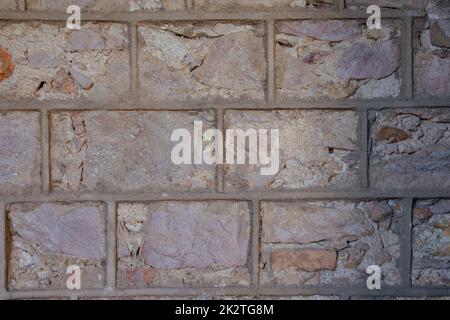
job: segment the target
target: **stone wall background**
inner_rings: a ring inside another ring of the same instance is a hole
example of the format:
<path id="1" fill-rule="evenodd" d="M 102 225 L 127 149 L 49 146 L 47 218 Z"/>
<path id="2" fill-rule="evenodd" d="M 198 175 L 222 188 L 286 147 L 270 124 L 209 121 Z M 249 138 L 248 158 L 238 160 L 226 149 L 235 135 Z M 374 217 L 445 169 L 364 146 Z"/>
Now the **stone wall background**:
<path id="1" fill-rule="evenodd" d="M 111 1 L 1 0 L 0 13 L 0 297 L 4 299 L 37 298 L 88 299 L 164 299 L 169 298 L 214 299 L 228 298 L 341 299 L 393 298 L 448 299 L 450 290 L 450 8 L 447 0 L 388 1 L 374 0 L 320 0 L 308 1 L 276 0 L 117 0 Z M 206 128 L 275 126 L 281 129 L 280 173 L 273 177 L 260 178 L 258 166 L 177 166 L 170 164 L 170 133 L 177 128 L 191 128 L 194 120 L 202 120 Z M 82 32 L 66 32 L 64 10 L 71 2 L 82 6 Z M 367 4 L 383 5 L 382 31 L 371 31 L 364 27 Z M 373 263 L 381 266 L 383 274 L 382 290 L 368 291 L 365 285 L 365 268 Z M 66 266 L 79 264 L 83 272 L 82 291 L 65 290 Z"/>

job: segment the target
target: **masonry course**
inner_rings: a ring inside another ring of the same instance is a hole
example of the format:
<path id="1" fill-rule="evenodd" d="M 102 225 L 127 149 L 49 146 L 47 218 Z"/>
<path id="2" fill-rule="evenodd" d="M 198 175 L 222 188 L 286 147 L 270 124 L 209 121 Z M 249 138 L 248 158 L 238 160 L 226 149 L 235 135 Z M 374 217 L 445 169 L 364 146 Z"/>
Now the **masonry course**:
<path id="1" fill-rule="evenodd" d="M 192 1 L 156 0 L 75 1 L 82 9 L 82 30 L 71 31 L 64 29 L 68 1 L 2 1 L 0 8 L 0 212 L 5 221 L 1 255 L 2 298 L 155 299 L 181 298 L 198 299 L 360 299 L 389 297 L 399 299 L 449 299 L 449 149 L 450 142 L 449 2 L 441 0 L 393 1 L 271 0 L 196 0 Z M 204 128 L 280 129 L 280 170 L 273 176 L 259 176 L 260 165 L 174 165 L 170 159 L 172 131 L 181 128 L 192 130 L 194 121 L 202 121 Z M 368 266 L 376 264 L 382 270 L 382 290 L 369 293 L 365 288 Z M 82 269 L 82 290 L 66 290 L 66 266 L 74 264 Z M 382 30 L 369 30 L 365 24 L 368 4 L 382 6 Z"/>

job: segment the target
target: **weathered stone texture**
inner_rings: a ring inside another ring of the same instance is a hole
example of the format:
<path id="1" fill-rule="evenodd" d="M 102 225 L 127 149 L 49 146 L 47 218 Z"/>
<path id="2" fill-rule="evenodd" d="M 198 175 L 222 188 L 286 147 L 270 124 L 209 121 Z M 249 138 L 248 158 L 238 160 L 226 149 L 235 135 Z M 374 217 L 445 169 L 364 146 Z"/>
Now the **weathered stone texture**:
<path id="1" fill-rule="evenodd" d="M 368 30 L 364 22 L 349 20 L 319 20 L 315 21 L 293 21 L 281 22 L 277 24 L 276 42 L 276 85 L 280 98 L 294 98 L 311 99 L 330 98 L 334 99 L 355 98 L 383 98 L 399 96 L 401 83 L 400 76 L 400 44 L 401 24 L 397 21 L 383 20 L 383 30 Z"/>
<path id="2" fill-rule="evenodd" d="M 65 269 L 70 265 L 77 265 L 81 269 L 81 288 L 98 288 L 103 286 L 105 278 L 104 272 L 105 256 L 105 220 L 103 204 L 89 203 L 33 203 L 11 204 L 7 209 L 9 236 L 8 286 L 10 290 L 27 289 L 65 289 L 68 276 Z"/>
<path id="3" fill-rule="evenodd" d="M 416 95 L 421 96 L 441 97 L 450 96 L 450 56 L 449 52 L 450 48 L 450 19 L 443 19 L 441 20 L 431 20 L 427 22 L 423 22 L 415 24 L 417 31 L 415 60 L 414 64 L 415 86 Z"/>
<path id="4" fill-rule="evenodd" d="M 450 109 L 445 108 L 441 109 L 393 109 L 370 112 L 370 184 L 376 188 L 388 189 L 430 188 L 438 186 L 443 188 L 450 187 Z"/>
<path id="5" fill-rule="evenodd" d="M 400 236 L 400 221 L 402 210 L 400 201 L 392 200 L 357 202 L 350 201 L 312 202 L 263 202 L 261 206 L 262 226 L 262 267 L 261 280 L 263 285 L 326 285 L 341 286 L 365 283 L 367 278 L 366 269 L 369 265 L 379 265 L 383 275 L 383 283 L 390 285 L 400 284 L 399 264 Z"/>
<path id="6" fill-rule="evenodd" d="M 429 4 L 427 8 L 428 17 L 431 19 L 449 19 L 450 17 L 450 2 L 447 0 L 429 0 Z"/>
<path id="7" fill-rule="evenodd" d="M 0 10 L 13 11 L 17 10 L 17 0 L 2 0 L 0 3 Z"/>
<path id="8" fill-rule="evenodd" d="M 218 201 L 216 202 L 154 202 L 146 204 L 138 203 L 120 203 L 118 209 L 118 283 L 120 287 L 175 286 L 204 286 L 249 285 L 248 255 L 250 234 L 250 227 L 249 204 L 245 202 Z"/>
<path id="9" fill-rule="evenodd" d="M 68 191 L 131 192 L 193 191 L 213 189 L 215 185 L 215 167 L 207 165 L 175 165 L 171 159 L 171 152 L 176 143 L 171 141 L 172 131 L 181 128 L 193 131 L 194 121 L 202 121 L 204 130 L 215 126 L 215 114 L 211 111 L 192 112 L 170 111 L 166 112 L 148 111 L 94 111 L 90 112 L 64 112 L 51 114 L 51 144 L 50 148 L 52 189 Z"/>
<path id="10" fill-rule="evenodd" d="M 194 5 L 195 9 L 212 10 L 246 9 L 251 8 L 260 10 L 278 8 L 329 8 L 335 5 L 335 0 L 194 0 Z"/>
<path id="11" fill-rule="evenodd" d="M 450 199 L 431 199 L 429 200 L 421 200 L 416 202 L 413 213 L 414 221 L 412 232 L 413 242 L 412 283 L 415 285 L 435 285 L 450 286 Z M 427 211 L 426 215 L 422 214 Z"/>
<path id="12" fill-rule="evenodd" d="M 40 179 L 41 163 L 41 144 L 39 118 L 39 113 L 35 112 L 7 112 L 0 114 L 0 194 L 12 195 L 23 194 L 33 194 L 39 191 L 41 183 Z"/>
<path id="13" fill-rule="evenodd" d="M 130 91 L 130 74 L 127 27 L 121 24 L 99 23 L 84 23 L 81 31 L 69 31 L 59 25 L 43 23 L 0 23 L 0 37 L 1 49 L 11 55 L 14 70 L 10 76 L 0 82 L 0 97 L 13 99 L 22 98 L 35 98 L 40 100 L 59 99 L 63 100 L 80 98 L 84 98 L 97 102 L 120 101 L 128 99 Z"/>
<path id="14" fill-rule="evenodd" d="M 364 7 L 366 8 L 371 5 L 377 5 L 381 7 L 389 8 L 393 8 L 412 9 L 425 10 L 430 0 L 371 0 L 346 0 L 345 2 L 347 8 L 359 8 Z"/>
<path id="15" fill-rule="evenodd" d="M 139 63 L 140 93 L 142 99 L 155 101 L 160 100 L 182 101 L 187 100 L 214 99 L 241 99 L 260 100 L 264 98 L 264 94 L 266 74 L 266 63 L 264 45 L 264 27 L 260 24 L 253 25 L 218 23 L 198 23 L 194 24 L 159 25 L 143 25 L 138 28 L 139 42 Z"/>
<path id="16" fill-rule="evenodd" d="M 170 11 L 177 10 L 185 10 L 185 4 L 184 0 L 27 0 L 27 10 L 32 11 L 40 11 L 44 10 L 55 11 L 61 11 L 66 12 L 67 7 L 70 5 L 79 5 L 82 11 L 113 12 L 120 12 L 142 10 L 156 11 L 159 10 L 166 10 Z"/>
<path id="17" fill-rule="evenodd" d="M 284 189 L 292 189 L 322 187 L 343 188 L 356 185 L 358 181 L 358 171 L 359 167 L 357 133 L 358 122 L 356 113 L 352 111 L 308 110 L 281 110 L 279 111 L 226 111 L 225 116 L 225 128 L 239 129 L 246 130 L 252 128 L 256 130 L 261 129 L 279 129 L 279 171 L 274 175 L 261 175 L 261 167 L 269 167 L 265 165 L 225 165 L 225 185 L 227 190 Z"/>

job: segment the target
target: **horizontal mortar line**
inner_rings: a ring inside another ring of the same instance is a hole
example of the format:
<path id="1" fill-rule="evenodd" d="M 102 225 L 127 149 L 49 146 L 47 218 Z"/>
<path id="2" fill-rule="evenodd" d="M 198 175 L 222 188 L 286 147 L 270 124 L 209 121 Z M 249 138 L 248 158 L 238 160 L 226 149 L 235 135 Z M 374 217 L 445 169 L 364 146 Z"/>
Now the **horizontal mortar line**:
<path id="1" fill-rule="evenodd" d="M 5 110 L 44 110 L 56 112 L 56 111 L 79 110 L 95 111 L 99 110 L 114 111 L 142 110 L 155 111 L 164 111 L 203 110 L 207 109 L 226 110 L 239 110 L 306 109 L 372 109 L 374 110 L 388 108 L 433 108 L 450 107 L 450 98 L 436 98 L 432 99 L 400 100 L 359 100 L 337 101 L 303 101 L 299 100 L 295 101 L 262 102 L 201 102 L 175 103 L 167 102 L 147 104 L 131 102 L 129 103 L 101 104 L 97 104 L 93 102 L 79 101 L 47 101 L 47 102 L 28 100 L 18 101 L 0 101 L 0 111 Z"/>
<path id="2" fill-rule="evenodd" d="M 252 296 L 256 296 L 257 292 L 255 287 L 228 287 L 218 288 L 212 287 L 200 288 L 178 288 L 174 287 L 160 288 L 127 289 L 117 289 L 114 291 L 102 289 L 92 289 L 70 290 L 65 289 L 57 290 L 31 290 L 9 291 L 9 298 L 16 299 L 32 297 L 68 297 L 76 293 L 81 299 L 84 297 L 119 297 L 142 296 L 200 296 L 204 295 L 209 296 L 228 296 L 233 295 L 242 296 L 247 295 Z"/>
<path id="3" fill-rule="evenodd" d="M 263 297 L 272 296 L 284 296 L 339 295 L 344 294 L 350 296 L 382 296 L 429 297 L 450 296 L 450 289 L 442 287 L 421 287 L 413 288 L 391 287 L 386 287 L 379 290 L 371 290 L 361 287 L 306 287 L 301 288 L 285 287 L 261 287 L 258 292 L 255 288 L 249 287 L 231 287 L 217 288 L 213 287 L 199 288 L 156 288 L 130 289 L 118 289 L 113 292 L 109 290 L 99 289 L 92 289 L 70 290 L 63 289 L 59 290 L 37 290 L 9 291 L 9 299 L 34 298 L 64 298 L 76 294 L 80 299 L 94 297 L 133 297 L 156 296 L 203 297 L 238 296 L 259 296 Z"/>
<path id="4" fill-rule="evenodd" d="M 394 286 L 382 287 L 382 290 L 370 290 L 364 287 L 356 286 L 351 286 L 343 288 L 330 286 L 331 287 L 309 288 L 282 288 L 266 287 L 262 286 L 259 291 L 261 296 L 285 296 L 308 295 L 313 295 L 317 294 L 324 295 L 338 295 L 345 294 L 351 296 L 404 296 L 419 297 L 442 296 L 450 296 L 450 289 L 443 287 L 417 287 L 409 288 Z"/>
<path id="5" fill-rule="evenodd" d="M 276 20 L 299 19 L 367 19 L 369 16 L 365 10 L 327 10 L 301 9 L 297 10 L 292 9 L 288 10 L 280 10 L 276 12 L 271 11 L 245 10 L 220 12 L 190 11 L 154 12 L 116 12 L 112 13 L 102 12 L 81 12 L 81 21 L 134 22 L 157 21 L 197 21 L 220 20 L 242 21 L 249 20 L 263 20 L 272 19 Z M 63 12 L 46 11 L 26 12 L 14 12 L 0 11 L 0 20 L 61 21 L 66 21 L 69 15 Z M 427 14 L 423 11 L 408 11 L 402 10 L 382 9 L 382 18 L 422 17 Z"/>
<path id="6" fill-rule="evenodd" d="M 119 202 L 140 201 L 191 201 L 214 200 L 229 200 L 250 201 L 250 199 L 277 201 L 294 201 L 298 199 L 304 200 L 339 199 L 366 199 L 381 198 L 385 199 L 408 198 L 445 198 L 450 197 L 450 189 L 418 189 L 414 190 L 351 190 L 307 191 L 253 191 L 231 192 L 165 192 L 131 193 L 88 193 L 84 194 L 68 193 L 56 193 L 37 195 L 0 196 L 0 200 L 7 203 L 18 202 L 57 202 L 72 201 L 76 202 L 83 201 L 115 201 Z"/>

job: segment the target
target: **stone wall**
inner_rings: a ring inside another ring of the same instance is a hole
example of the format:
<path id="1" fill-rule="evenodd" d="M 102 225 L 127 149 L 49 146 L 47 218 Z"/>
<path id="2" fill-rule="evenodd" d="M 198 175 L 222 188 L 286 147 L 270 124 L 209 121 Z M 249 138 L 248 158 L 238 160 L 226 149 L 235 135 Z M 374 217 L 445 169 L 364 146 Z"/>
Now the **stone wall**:
<path id="1" fill-rule="evenodd" d="M 0 13 L 0 299 L 41 298 L 104 299 L 256 299 L 448 299 L 450 286 L 450 6 L 447 0 L 89 0 L 1 0 Z M 180 128 L 192 129 L 194 121 L 202 121 L 204 129 L 280 129 L 280 169 L 274 176 L 260 176 L 260 165 L 174 165 L 171 160 L 171 131 Z M 82 30 L 65 30 L 67 5 L 78 4 L 82 10 Z M 382 7 L 382 30 L 368 30 L 366 8 L 373 3 Z M 78 265 L 82 272 L 82 289 L 73 291 L 66 289 L 67 265 Z M 378 265 L 382 271 L 382 290 L 367 290 L 367 266 Z"/>

